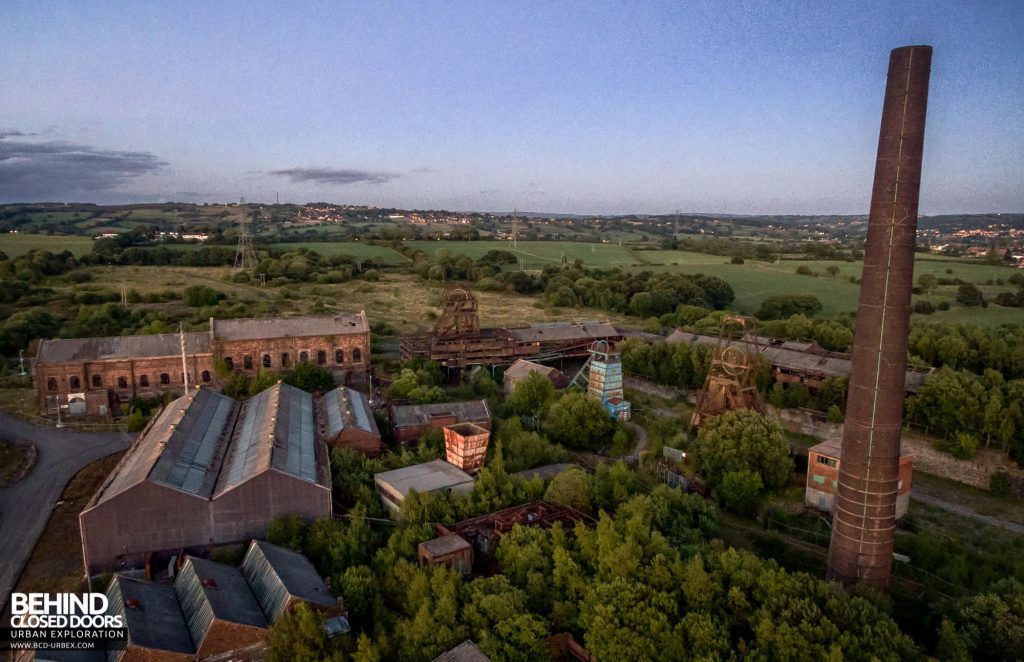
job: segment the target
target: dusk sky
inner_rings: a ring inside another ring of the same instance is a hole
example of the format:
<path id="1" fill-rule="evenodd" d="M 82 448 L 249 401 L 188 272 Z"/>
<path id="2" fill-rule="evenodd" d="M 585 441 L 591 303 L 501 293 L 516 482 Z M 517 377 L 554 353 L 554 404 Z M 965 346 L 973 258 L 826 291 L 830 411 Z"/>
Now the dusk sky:
<path id="1" fill-rule="evenodd" d="M 867 213 L 889 50 L 909 43 L 934 46 L 921 199 L 921 213 L 1024 212 L 1024 2 L 664 2 L 360 2 L 58 2 L 6 0 L 0 3 L 0 201 L 183 202 L 247 201 L 332 202 L 408 208 L 595 213 L 672 212 L 855 214 Z"/>

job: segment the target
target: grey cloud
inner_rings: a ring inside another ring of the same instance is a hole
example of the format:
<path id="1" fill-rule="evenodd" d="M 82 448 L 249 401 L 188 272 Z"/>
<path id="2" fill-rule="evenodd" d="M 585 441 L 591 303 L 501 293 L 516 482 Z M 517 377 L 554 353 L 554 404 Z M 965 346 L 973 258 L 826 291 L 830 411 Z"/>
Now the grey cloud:
<path id="1" fill-rule="evenodd" d="M 0 199 L 27 201 L 43 199 L 59 200 L 88 193 L 117 190 L 126 180 L 159 171 L 168 164 L 149 152 L 105 150 L 63 141 L 33 142 L 7 139 L 31 135 L 15 131 L 0 133 Z"/>
<path id="2" fill-rule="evenodd" d="M 353 169 L 323 168 L 291 168 L 269 171 L 271 175 L 288 177 L 294 182 L 311 182 L 323 184 L 335 184 L 344 185 L 358 183 L 365 183 L 378 184 L 387 182 L 400 176 L 394 173 L 369 171 Z"/>

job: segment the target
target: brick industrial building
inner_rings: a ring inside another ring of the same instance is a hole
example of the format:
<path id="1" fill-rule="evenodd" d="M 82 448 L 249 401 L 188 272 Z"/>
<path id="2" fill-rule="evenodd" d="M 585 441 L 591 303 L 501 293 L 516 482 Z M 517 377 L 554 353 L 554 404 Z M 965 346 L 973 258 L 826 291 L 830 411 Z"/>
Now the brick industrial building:
<path id="1" fill-rule="evenodd" d="M 172 334 L 45 340 L 40 341 L 34 367 L 34 383 L 41 410 L 47 414 L 55 414 L 59 404 L 64 414 L 99 416 L 119 413 L 120 407 L 134 397 L 153 397 L 166 392 L 183 393 L 186 368 L 189 384 L 217 386 L 215 362 L 222 361 L 234 370 L 252 375 L 260 369 L 287 370 L 302 362 L 310 362 L 330 370 L 337 384 L 362 385 L 367 379 L 370 355 L 370 335 L 365 313 L 321 317 L 315 316 L 258 319 L 210 320 L 207 331 Z"/>
<path id="2" fill-rule="evenodd" d="M 811 447 L 808 451 L 808 465 L 805 496 L 806 505 L 825 512 L 834 511 L 839 474 L 842 458 L 841 438 L 832 438 Z M 913 458 L 906 449 L 901 449 L 899 460 L 899 475 L 897 485 L 896 508 L 896 517 L 900 518 L 906 513 L 909 506 L 912 484 Z"/>
<path id="3" fill-rule="evenodd" d="M 492 427 L 490 410 L 485 400 L 394 406 L 391 417 L 395 441 L 403 444 L 416 441 L 423 433 L 435 429 L 439 430 L 447 426 L 466 422 L 473 423 L 489 431 Z"/>
<path id="4" fill-rule="evenodd" d="M 309 519 L 332 514 L 331 478 L 326 449 L 316 437 L 312 395 L 280 383 L 241 403 L 206 388 L 194 391 L 169 404 L 141 435 L 79 516 L 85 566 L 87 574 L 143 565 L 151 552 L 186 549 L 263 537 L 272 518 L 295 513 Z"/>
<path id="5" fill-rule="evenodd" d="M 126 625 L 128 639 L 124 647 L 111 651 L 109 659 L 121 662 L 164 660 L 258 660 L 266 658 L 268 628 L 298 603 L 304 603 L 339 624 L 341 631 L 347 631 L 343 603 L 333 596 L 310 562 L 299 553 L 261 541 L 252 541 L 240 568 L 188 555 L 173 584 L 150 582 L 115 574 L 106 591 L 109 614 L 121 615 Z"/>

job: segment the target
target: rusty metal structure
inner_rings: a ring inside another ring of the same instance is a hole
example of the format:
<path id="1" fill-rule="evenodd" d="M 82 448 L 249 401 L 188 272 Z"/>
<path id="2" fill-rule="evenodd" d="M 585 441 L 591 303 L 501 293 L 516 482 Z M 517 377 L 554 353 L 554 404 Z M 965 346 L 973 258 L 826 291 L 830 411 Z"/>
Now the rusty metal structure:
<path id="1" fill-rule="evenodd" d="M 432 333 L 404 336 L 399 340 L 402 361 L 420 357 L 437 363 L 449 370 L 460 370 L 468 367 L 510 365 L 519 359 L 542 360 L 588 357 L 591 344 L 599 339 L 615 343 L 623 337 L 611 323 L 598 321 L 563 322 L 534 324 L 528 327 L 506 328 L 480 328 L 477 300 L 467 287 L 446 289 L 442 312 Z"/>
<path id="2" fill-rule="evenodd" d="M 469 289 L 460 287 L 450 287 L 445 289 L 442 313 L 435 326 L 434 333 L 437 337 L 448 338 L 478 333 L 480 328 L 476 297 Z"/>
<path id="3" fill-rule="evenodd" d="M 697 394 L 694 414 L 691 419 L 691 428 L 699 427 L 709 418 L 714 417 L 731 410 L 746 409 L 764 413 L 764 408 L 757 389 L 754 372 L 761 351 L 754 320 L 743 316 L 730 315 L 723 318 L 718 338 L 713 353 L 705 383 Z"/>
<path id="4" fill-rule="evenodd" d="M 890 581 L 899 477 L 900 438 L 922 156 L 932 50 L 930 46 L 906 46 L 891 51 L 880 130 L 854 344 L 850 384 L 828 564 L 828 578 L 847 584 L 861 582 L 885 588 Z"/>

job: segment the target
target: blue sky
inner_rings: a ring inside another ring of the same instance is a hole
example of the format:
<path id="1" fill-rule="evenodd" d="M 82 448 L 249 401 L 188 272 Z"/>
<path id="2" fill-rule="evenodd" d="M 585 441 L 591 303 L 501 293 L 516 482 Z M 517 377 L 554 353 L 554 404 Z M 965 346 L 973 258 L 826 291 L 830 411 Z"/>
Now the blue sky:
<path id="1" fill-rule="evenodd" d="M 360 2 L 54 2 L 7 0 L 0 4 L 0 201 L 75 200 L 99 202 L 272 200 L 342 202 L 400 207 L 577 212 L 865 213 L 868 205 L 889 49 L 925 42 L 934 49 L 921 207 L 923 213 L 1024 211 L 1024 2 L 858 2 L 854 3 L 600 2 Z"/>

